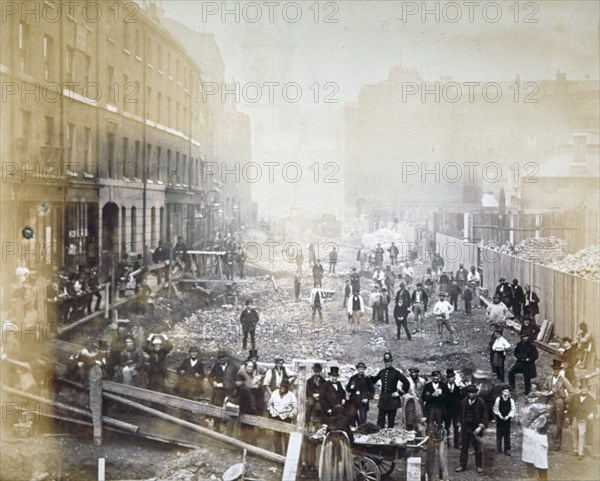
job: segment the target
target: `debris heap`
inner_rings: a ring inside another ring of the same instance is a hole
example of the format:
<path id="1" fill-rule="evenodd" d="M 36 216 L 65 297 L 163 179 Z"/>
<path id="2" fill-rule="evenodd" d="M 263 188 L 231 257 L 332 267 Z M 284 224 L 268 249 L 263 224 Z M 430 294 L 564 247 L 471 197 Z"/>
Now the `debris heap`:
<path id="1" fill-rule="evenodd" d="M 405 241 L 404 237 L 397 232 L 387 228 L 382 228 L 372 233 L 363 235 L 362 240 L 362 244 L 368 249 L 373 250 L 377 248 L 377 244 L 380 243 L 383 248 L 387 250 L 393 241 L 400 248 Z"/>
<path id="2" fill-rule="evenodd" d="M 562 259 L 551 264 L 550 267 L 557 270 L 589 279 L 597 281 L 600 280 L 600 246 L 596 245 L 579 251 L 577 253 L 568 255 Z"/>
<path id="3" fill-rule="evenodd" d="M 520 242 L 515 250 L 518 257 L 542 264 L 553 262 L 564 258 L 567 252 L 567 243 L 565 240 L 553 237 L 546 237 L 525 239 Z"/>

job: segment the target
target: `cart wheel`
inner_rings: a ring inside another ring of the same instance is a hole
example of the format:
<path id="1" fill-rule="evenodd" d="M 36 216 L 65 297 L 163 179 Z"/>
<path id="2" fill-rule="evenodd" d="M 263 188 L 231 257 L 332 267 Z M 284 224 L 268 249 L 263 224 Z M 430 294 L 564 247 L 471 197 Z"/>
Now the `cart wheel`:
<path id="1" fill-rule="evenodd" d="M 390 461 L 382 459 L 377 462 L 378 467 L 382 476 L 386 476 L 391 474 L 394 470 L 395 468 L 395 462 Z"/>
<path id="2" fill-rule="evenodd" d="M 379 469 L 374 461 L 368 458 L 364 457 L 355 457 L 354 461 L 355 481 L 380 481 L 381 477 Z"/>

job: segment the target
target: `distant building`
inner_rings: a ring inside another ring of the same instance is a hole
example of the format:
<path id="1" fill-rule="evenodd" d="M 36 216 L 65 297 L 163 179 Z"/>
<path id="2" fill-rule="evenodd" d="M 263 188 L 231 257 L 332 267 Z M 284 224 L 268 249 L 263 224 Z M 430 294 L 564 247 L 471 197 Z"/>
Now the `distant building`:
<path id="1" fill-rule="evenodd" d="M 479 208 L 483 192 L 495 191 L 504 186 L 507 193 L 507 206 L 513 205 L 524 176 L 526 162 L 541 163 L 547 150 L 558 141 L 566 141 L 573 131 L 593 131 L 598 128 L 600 91 L 597 80 L 567 80 L 565 74 L 559 72 L 553 80 L 524 81 L 518 77 L 512 82 L 477 81 L 469 83 L 445 77 L 437 81 L 426 80 L 414 69 L 392 68 L 387 79 L 375 85 L 363 86 L 356 101 L 346 106 L 345 171 L 345 196 L 346 220 L 360 216 L 379 216 L 382 220 L 420 218 L 439 208 L 468 210 Z M 456 165 L 463 169 L 456 175 Z"/>
<path id="2" fill-rule="evenodd" d="M 580 207 L 598 211 L 600 204 L 600 144 L 598 135 L 581 133 L 575 133 L 570 142 L 561 144 L 554 148 L 532 177 L 532 182 L 522 183 L 520 204 L 522 209 L 530 210 L 553 209 L 560 209 Z"/>

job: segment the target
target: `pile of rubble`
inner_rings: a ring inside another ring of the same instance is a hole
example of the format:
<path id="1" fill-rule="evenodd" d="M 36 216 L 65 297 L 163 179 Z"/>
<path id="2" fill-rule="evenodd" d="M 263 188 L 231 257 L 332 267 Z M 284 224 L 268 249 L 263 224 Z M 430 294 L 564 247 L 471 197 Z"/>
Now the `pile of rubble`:
<path id="1" fill-rule="evenodd" d="M 397 232 L 387 228 L 382 228 L 372 233 L 363 235 L 362 240 L 362 245 L 366 248 L 372 250 L 376 249 L 379 242 L 384 249 L 390 248 L 389 247 L 393 241 L 396 245 L 400 247 L 405 240 L 403 236 Z"/>
<path id="2" fill-rule="evenodd" d="M 567 241 L 552 236 L 548 237 L 525 239 L 518 244 L 515 249 L 517 256 L 524 259 L 536 262 L 541 264 L 545 264 L 559 260 L 565 257 L 567 250 Z"/>
<path id="3" fill-rule="evenodd" d="M 553 263 L 549 267 L 554 269 L 588 279 L 596 281 L 600 280 L 600 246 L 596 245 L 579 251 L 577 253 L 568 255 L 561 260 Z"/>

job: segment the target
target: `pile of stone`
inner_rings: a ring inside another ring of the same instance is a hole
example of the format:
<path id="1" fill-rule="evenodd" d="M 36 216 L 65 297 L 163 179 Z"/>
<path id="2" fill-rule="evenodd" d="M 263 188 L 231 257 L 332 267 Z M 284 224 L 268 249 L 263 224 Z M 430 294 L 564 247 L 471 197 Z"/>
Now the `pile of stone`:
<path id="1" fill-rule="evenodd" d="M 551 264 L 550 267 L 554 269 L 588 279 L 596 281 L 600 280 L 600 246 L 596 245 L 591 247 L 586 248 L 574 254 L 568 255 L 561 260 Z"/>
<path id="2" fill-rule="evenodd" d="M 518 244 L 515 249 L 517 256 L 521 258 L 542 264 L 546 264 L 560 260 L 565 257 L 567 250 L 567 243 L 565 240 L 553 237 L 546 237 L 525 239 Z"/>
<path id="3" fill-rule="evenodd" d="M 404 237 L 397 232 L 387 228 L 382 228 L 372 233 L 363 235 L 362 240 L 362 245 L 369 250 L 373 250 L 377 248 L 377 244 L 380 243 L 382 248 L 387 250 L 393 241 L 402 250 L 402 245 L 405 241 Z M 385 257 L 387 259 L 387 251 Z"/>

